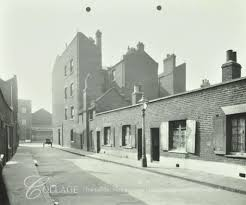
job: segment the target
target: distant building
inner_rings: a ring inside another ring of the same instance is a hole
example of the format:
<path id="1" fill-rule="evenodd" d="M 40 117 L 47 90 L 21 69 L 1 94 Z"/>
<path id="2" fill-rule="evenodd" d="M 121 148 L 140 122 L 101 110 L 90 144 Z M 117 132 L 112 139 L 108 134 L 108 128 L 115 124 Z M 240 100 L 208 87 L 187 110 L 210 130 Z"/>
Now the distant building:
<path id="1" fill-rule="evenodd" d="M 168 54 L 166 58 L 163 62 L 164 67 L 164 71 L 159 76 L 159 82 L 160 86 L 159 90 L 160 94 L 160 97 L 181 93 L 186 91 L 186 64 L 184 63 L 178 66 L 176 66 L 176 57 L 173 53 L 172 55 Z"/>
<path id="2" fill-rule="evenodd" d="M 4 160 L 4 164 L 13 156 L 16 151 L 19 144 L 18 127 L 17 115 L 18 111 L 18 93 L 17 78 L 15 75 L 14 77 L 6 81 L 0 79 L 0 154 L 4 154 L 3 162 Z"/>
<path id="3" fill-rule="evenodd" d="M 52 117 L 51 113 L 50 113 L 44 109 L 40 109 L 32 114 L 32 125 L 31 129 L 32 135 L 32 142 L 44 142 L 46 138 L 47 139 L 51 139 L 52 141 Z"/>
<path id="4" fill-rule="evenodd" d="M 19 99 L 18 102 L 18 115 L 19 133 L 20 141 L 31 142 L 31 136 L 32 118 L 32 107 L 31 102 L 32 101 L 28 100 Z"/>

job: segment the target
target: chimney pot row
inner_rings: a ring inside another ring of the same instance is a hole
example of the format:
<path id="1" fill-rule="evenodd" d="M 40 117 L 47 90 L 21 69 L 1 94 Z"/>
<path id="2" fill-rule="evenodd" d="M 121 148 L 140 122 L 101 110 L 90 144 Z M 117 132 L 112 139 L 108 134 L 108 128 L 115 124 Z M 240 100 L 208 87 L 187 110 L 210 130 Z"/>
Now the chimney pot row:
<path id="1" fill-rule="evenodd" d="M 231 61 L 237 62 L 237 55 L 236 51 L 231 50 L 227 50 L 226 55 L 227 56 L 226 59 L 227 63 L 229 61 Z"/>

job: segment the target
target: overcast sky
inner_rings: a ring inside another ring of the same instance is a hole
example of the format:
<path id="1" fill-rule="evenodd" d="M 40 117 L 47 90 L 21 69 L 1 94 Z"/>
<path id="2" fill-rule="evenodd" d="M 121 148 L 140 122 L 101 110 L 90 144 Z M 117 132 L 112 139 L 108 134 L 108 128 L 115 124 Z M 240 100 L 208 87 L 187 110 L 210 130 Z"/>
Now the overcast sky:
<path id="1" fill-rule="evenodd" d="M 141 41 L 145 44 L 146 50 L 159 64 L 159 73 L 163 67 L 162 59 L 169 53 L 176 53 L 178 63 L 187 62 L 187 90 L 198 88 L 204 78 L 209 79 L 212 84 L 221 82 L 221 66 L 225 61 L 227 49 L 235 49 L 238 53 L 238 61 L 243 66 L 242 75 L 246 75 L 246 11 L 246 0 L 116 0 L 0 0 L 0 78 L 6 79 L 16 74 L 18 79 L 19 87 L 19 97 L 32 100 L 34 112 L 41 107 L 51 111 L 52 106 L 51 79 L 52 67 L 57 54 L 61 54 L 65 48 L 65 44 L 70 42 L 78 30 L 89 36 L 94 37 L 97 29 L 101 30 L 103 34 L 103 66 L 109 66 L 115 64 L 126 51 L 128 46 L 136 46 L 137 42 Z M 90 6 L 92 10 L 89 14 L 85 10 L 86 6 Z M 162 6 L 162 11 L 156 11 L 157 4 Z"/>

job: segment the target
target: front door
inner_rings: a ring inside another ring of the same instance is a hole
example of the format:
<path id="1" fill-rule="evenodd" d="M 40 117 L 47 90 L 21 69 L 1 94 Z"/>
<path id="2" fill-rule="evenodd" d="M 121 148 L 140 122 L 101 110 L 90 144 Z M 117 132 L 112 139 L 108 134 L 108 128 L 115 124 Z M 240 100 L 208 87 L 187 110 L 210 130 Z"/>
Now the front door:
<path id="1" fill-rule="evenodd" d="M 100 131 L 97 131 L 97 153 L 101 152 L 100 151 Z"/>
<path id="2" fill-rule="evenodd" d="M 151 157 L 152 161 L 159 161 L 160 153 L 160 147 L 159 132 L 159 128 L 151 128 Z"/>
<path id="3" fill-rule="evenodd" d="M 138 129 L 138 159 L 139 161 L 142 157 L 142 129 Z"/>

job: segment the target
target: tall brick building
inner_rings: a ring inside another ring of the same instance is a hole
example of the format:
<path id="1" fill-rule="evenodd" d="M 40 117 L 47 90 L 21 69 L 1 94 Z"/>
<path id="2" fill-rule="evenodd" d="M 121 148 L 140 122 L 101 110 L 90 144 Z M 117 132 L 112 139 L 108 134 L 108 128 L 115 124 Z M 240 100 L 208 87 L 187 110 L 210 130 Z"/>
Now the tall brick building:
<path id="1" fill-rule="evenodd" d="M 53 138 L 55 143 L 65 146 L 74 147 L 89 150 L 94 150 L 94 142 L 92 138 L 90 127 L 90 122 L 96 112 L 110 110 L 117 108 L 134 104 L 143 92 L 150 99 L 158 98 L 159 94 L 158 75 L 158 65 L 145 51 L 143 43 L 138 43 L 137 48 L 129 48 L 123 59 L 114 66 L 110 67 L 106 70 L 102 68 L 102 32 L 96 31 L 96 41 L 79 32 L 61 55 L 57 57 L 54 66 L 52 78 L 53 108 Z"/>

